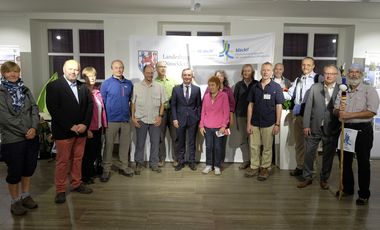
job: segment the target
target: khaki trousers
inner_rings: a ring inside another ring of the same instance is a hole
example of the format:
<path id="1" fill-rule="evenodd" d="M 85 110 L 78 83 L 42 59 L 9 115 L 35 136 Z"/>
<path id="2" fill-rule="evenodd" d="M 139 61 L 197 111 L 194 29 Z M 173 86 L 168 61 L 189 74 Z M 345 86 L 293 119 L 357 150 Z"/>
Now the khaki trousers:
<path id="1" fill-rule="evenodd" d="M 253 133 L 249 135 L 250 139 L 251 161 L 251 168 L 253 169 L 257 169 L 260 167 L 264 168 L 268 168 L 271 166 L 272 160 L 272 153 L 273 135 L 272 130 L 273 132 L 273 124 L 272 126 L 264 128 L 253 126 Z M 261 151 L 261 145 L 263 145 L 263 151 L 261 155 L 260 149 Z"/>

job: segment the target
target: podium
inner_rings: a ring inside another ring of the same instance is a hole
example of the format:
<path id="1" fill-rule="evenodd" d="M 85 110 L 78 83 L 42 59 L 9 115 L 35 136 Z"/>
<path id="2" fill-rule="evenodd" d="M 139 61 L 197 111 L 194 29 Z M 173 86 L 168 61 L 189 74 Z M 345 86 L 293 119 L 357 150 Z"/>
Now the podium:
<path id="1" fill-rule="evenodd" d="M 275 162 L 278 167 L 283 170 L 287 170 L 292 169 L 292 170 L 297 166 L 296 162 L 295 153 L 295 144 L 293 132 L 293 116 L 292 111 L 288 110 L 282 110 L 281 121 L 280 131 L 279 135 L 275 135 L 275 145 L 276 157 Z"/>

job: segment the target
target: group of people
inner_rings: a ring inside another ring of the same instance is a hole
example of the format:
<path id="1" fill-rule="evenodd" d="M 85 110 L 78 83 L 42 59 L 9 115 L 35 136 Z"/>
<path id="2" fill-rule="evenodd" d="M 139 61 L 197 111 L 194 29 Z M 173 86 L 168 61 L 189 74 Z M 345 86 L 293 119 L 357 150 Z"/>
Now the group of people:
<path id="1" fill-rule="evenodd" d="M 340 122 L 344 122 L 345 127 L 358 130 L 355 153 L 358 161 L 359 187 L 357 204 L 367 204 L 369 198 L 370 166 L 369 159 L 373 141 L 372 118 L 377 112 L 379 100 L 375 89 L 363 83 L 363 68 L 355 64 L 349 69 L 347 77 L 348 86 L 347 101 L 342 104 L 338 81 L 339 71 L 335 65 L 325 65 L 323 74 L 316 74 L 313 70 L 315 66 L 313 58 L 307 57 L 302 60 L 302 75 L 292 83 L 283 76 L 284 67 L 280 62 L 274 66 L 267 61 L 260 66 L 261 81 L 254 80 L 255 70 L 251 64 L 242 65 L 240 81 L 235 84 L 234 90 L 230 87 L 226 73 L 221 69 L 208 79 L 208 86 L 202 100 L 201 89 L 193 83 L 194 75 L 190 68 L 182 69 L 182 84 L 166 76 L 167 64 L 160 60 L 155 67 L 146 64 L 143 69 L 143 80 L 134 84 L 124 76 L 124 63 L 120 60 L 114 60 L 111 64 L 112 75 L 101 84 L 100 89 L 96 85 L 96 70 L 92 67 L 87 67 L 82 70 L 83 83 L 78 80 L 81 68 L 76 60 L 68 60 L 64 63 L 62 76 L 46 86 L 46 102 L 51 118 L 51 128 L 57 151 L 55 172 L 56 204 L 65 203 L 68 186 L 74 192 L 89 194 L 94 191 L 87 185 L 94 183 L 94 177 L 98 174 L 102 182 L 110 181 L 112 165 L 116 166 L 120 174 L 129 177 L 141 174 L 144 168 L 144 149 L 148 132 L 150 143 L 149 168 L 154 172 L 160 173 L 166 159 L 165 135 L 168 128 L 171 136 L 175 171 L 181 171 L 187 164 L 192 171 L 197 170 L 195 154 L 197 132 L 204 136 L 206 145 L 206 164 L 201 173 L 207 174 L 213 171 L 215 175 L 221 175 L 230 127 L 236 124 L 243 161 L 239 167 L 246 170 L 244 175 L 263 181 L 269 177 L 271 168 L 273 138 L 280 132 L 282 107 L 285 99 L 293 101 L 294 131 L 297 168 L 290 173 L 302 180 L 296 187 L 303 188 L 313 183 L 312 175 L 315 156 L 320 140 L 323 144 L 323 161 L 320 177 L 321 189 L 329 189 L 328 181 L 338 141 Z M 8 168 L 7 182 L 11 199 L 11 213 L 21 215 L 38 206 L 30 194 L 30 179 L 37 165 L 39 116 L 36 104 L 30 91 L 23 83 L 20 73 L 20 68 L 15 62 L 6 62 L 1 66 L 0 107 L 1 151 Z M 343 181 L 344 195 L 351 195 L 355 192 L 352 165 L 354 153 L 345 152 Z M 129 166 L 132 127 L 136 130 L 136 148 L 134 154 L 135 168 Z M 117 162 L 113 161 L 115 142 L 119 145 Z M 105 147 L 102 155 L 102 138 L 105 134 Z M 184 158 L 188 151 L 188 159 Z"/>
<path id="2" fill-rule="evenodd" d="M 307 57 L 302 60 L 302 75 L 295 80 L 290 88 L 284 95 L 286 99 L 294 100 L 293 117 L 296 158 L 297 166 L 289 175 L 297 177 L 301 182 L 296 186 L 303 189 L 313 183 L 313 166 L 319 144 L 322 140 L 322 167 L 320 171 L 320 188 L 326 190 L 330 188 L 328 182 L 337 148 L 343 148 L 337 143 L 341 131 L 340 127 L 343 122 L 343 128 L 357 130 L 356 143 L 352 152 L 344 150 L 341 179 L 342 187 L 335 194 L 340 197 L 354 195 L 354 179 L 352 167 L 354 155 L 357 159 L 359 189 L 356 205 L 367 205 L 370 195 L 370 154 L 373 144 L 373 128 L 372 119 L 376 114 L 379 107 L 379 97 L 375 88 L 364 83 L 364 68 L 358 64 L 352 64 L 347 73 L 345 79 L 347 83 L 347 93 L 344 86 L 340 90 L 339 83 L 340 74 L 337 66 L 330 64 L 323 67 L 323 74 L 317 74 L 313 71 L 315 66 L 314 58 Z M 346 138 L 344 132 L 342 139 Z"/>

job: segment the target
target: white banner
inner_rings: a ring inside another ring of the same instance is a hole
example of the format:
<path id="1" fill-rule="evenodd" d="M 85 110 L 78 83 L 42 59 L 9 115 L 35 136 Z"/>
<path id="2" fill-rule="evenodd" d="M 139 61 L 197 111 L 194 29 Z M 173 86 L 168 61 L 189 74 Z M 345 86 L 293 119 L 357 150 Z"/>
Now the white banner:
<path id="1" fill-rule="evenodd" d="M 167 76 L 178 79 L 181 83 L 181 71 L 185 68 L 192 67 L 196 73 L 201 75 L 201 84 L 217 69 L 224 69 L 228 71 L 230 76 L 235 77 L 239 80 L 241 79 L 240 72 L 242 64 L 253 64 L 256 68 L 266 61 L 273 62 L 274 58 L 274 48 L 275 40 L 274 33 L 266 33 L 264 34 L 235 36 L 213 37 L 193 37 L 173 36 L 130 36 L 130 64 L 130 78 L 135 80 L 143 78 L 141 69 L 145 65 L 154 65 L 159 61 L 166 61 L 168 66 L 167 71 Z M 231 83 L 237 82 L 232 79 Z"/>
<path id="2" fill-rule="evenodd" d="M 217 65 L 233 65 L 238 64 L 240 65 L 248 63 L 263 63 L 267 61 L 271 62 L 273 61 L 274 47 L 274 33 L 270 33 L 266 34 L 262 34 L 242 36 L 209 37 L 198 37 L 189 44 L 189 52 L 190 62 L 192 66 Z"/>

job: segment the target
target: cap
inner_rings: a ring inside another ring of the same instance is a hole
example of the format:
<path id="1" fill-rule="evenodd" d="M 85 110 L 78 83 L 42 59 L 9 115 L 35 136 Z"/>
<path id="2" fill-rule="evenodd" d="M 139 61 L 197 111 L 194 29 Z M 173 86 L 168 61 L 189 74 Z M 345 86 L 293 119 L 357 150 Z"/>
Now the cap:
<path id="1" fill-rule="evenodd" d="M 358 71 L 364 72 L 364 70 L 363 66 L 359 64 L 353 63 L 348 70 L 351 71 L 349 70 L 355 69 L 360 70 Z"/>

